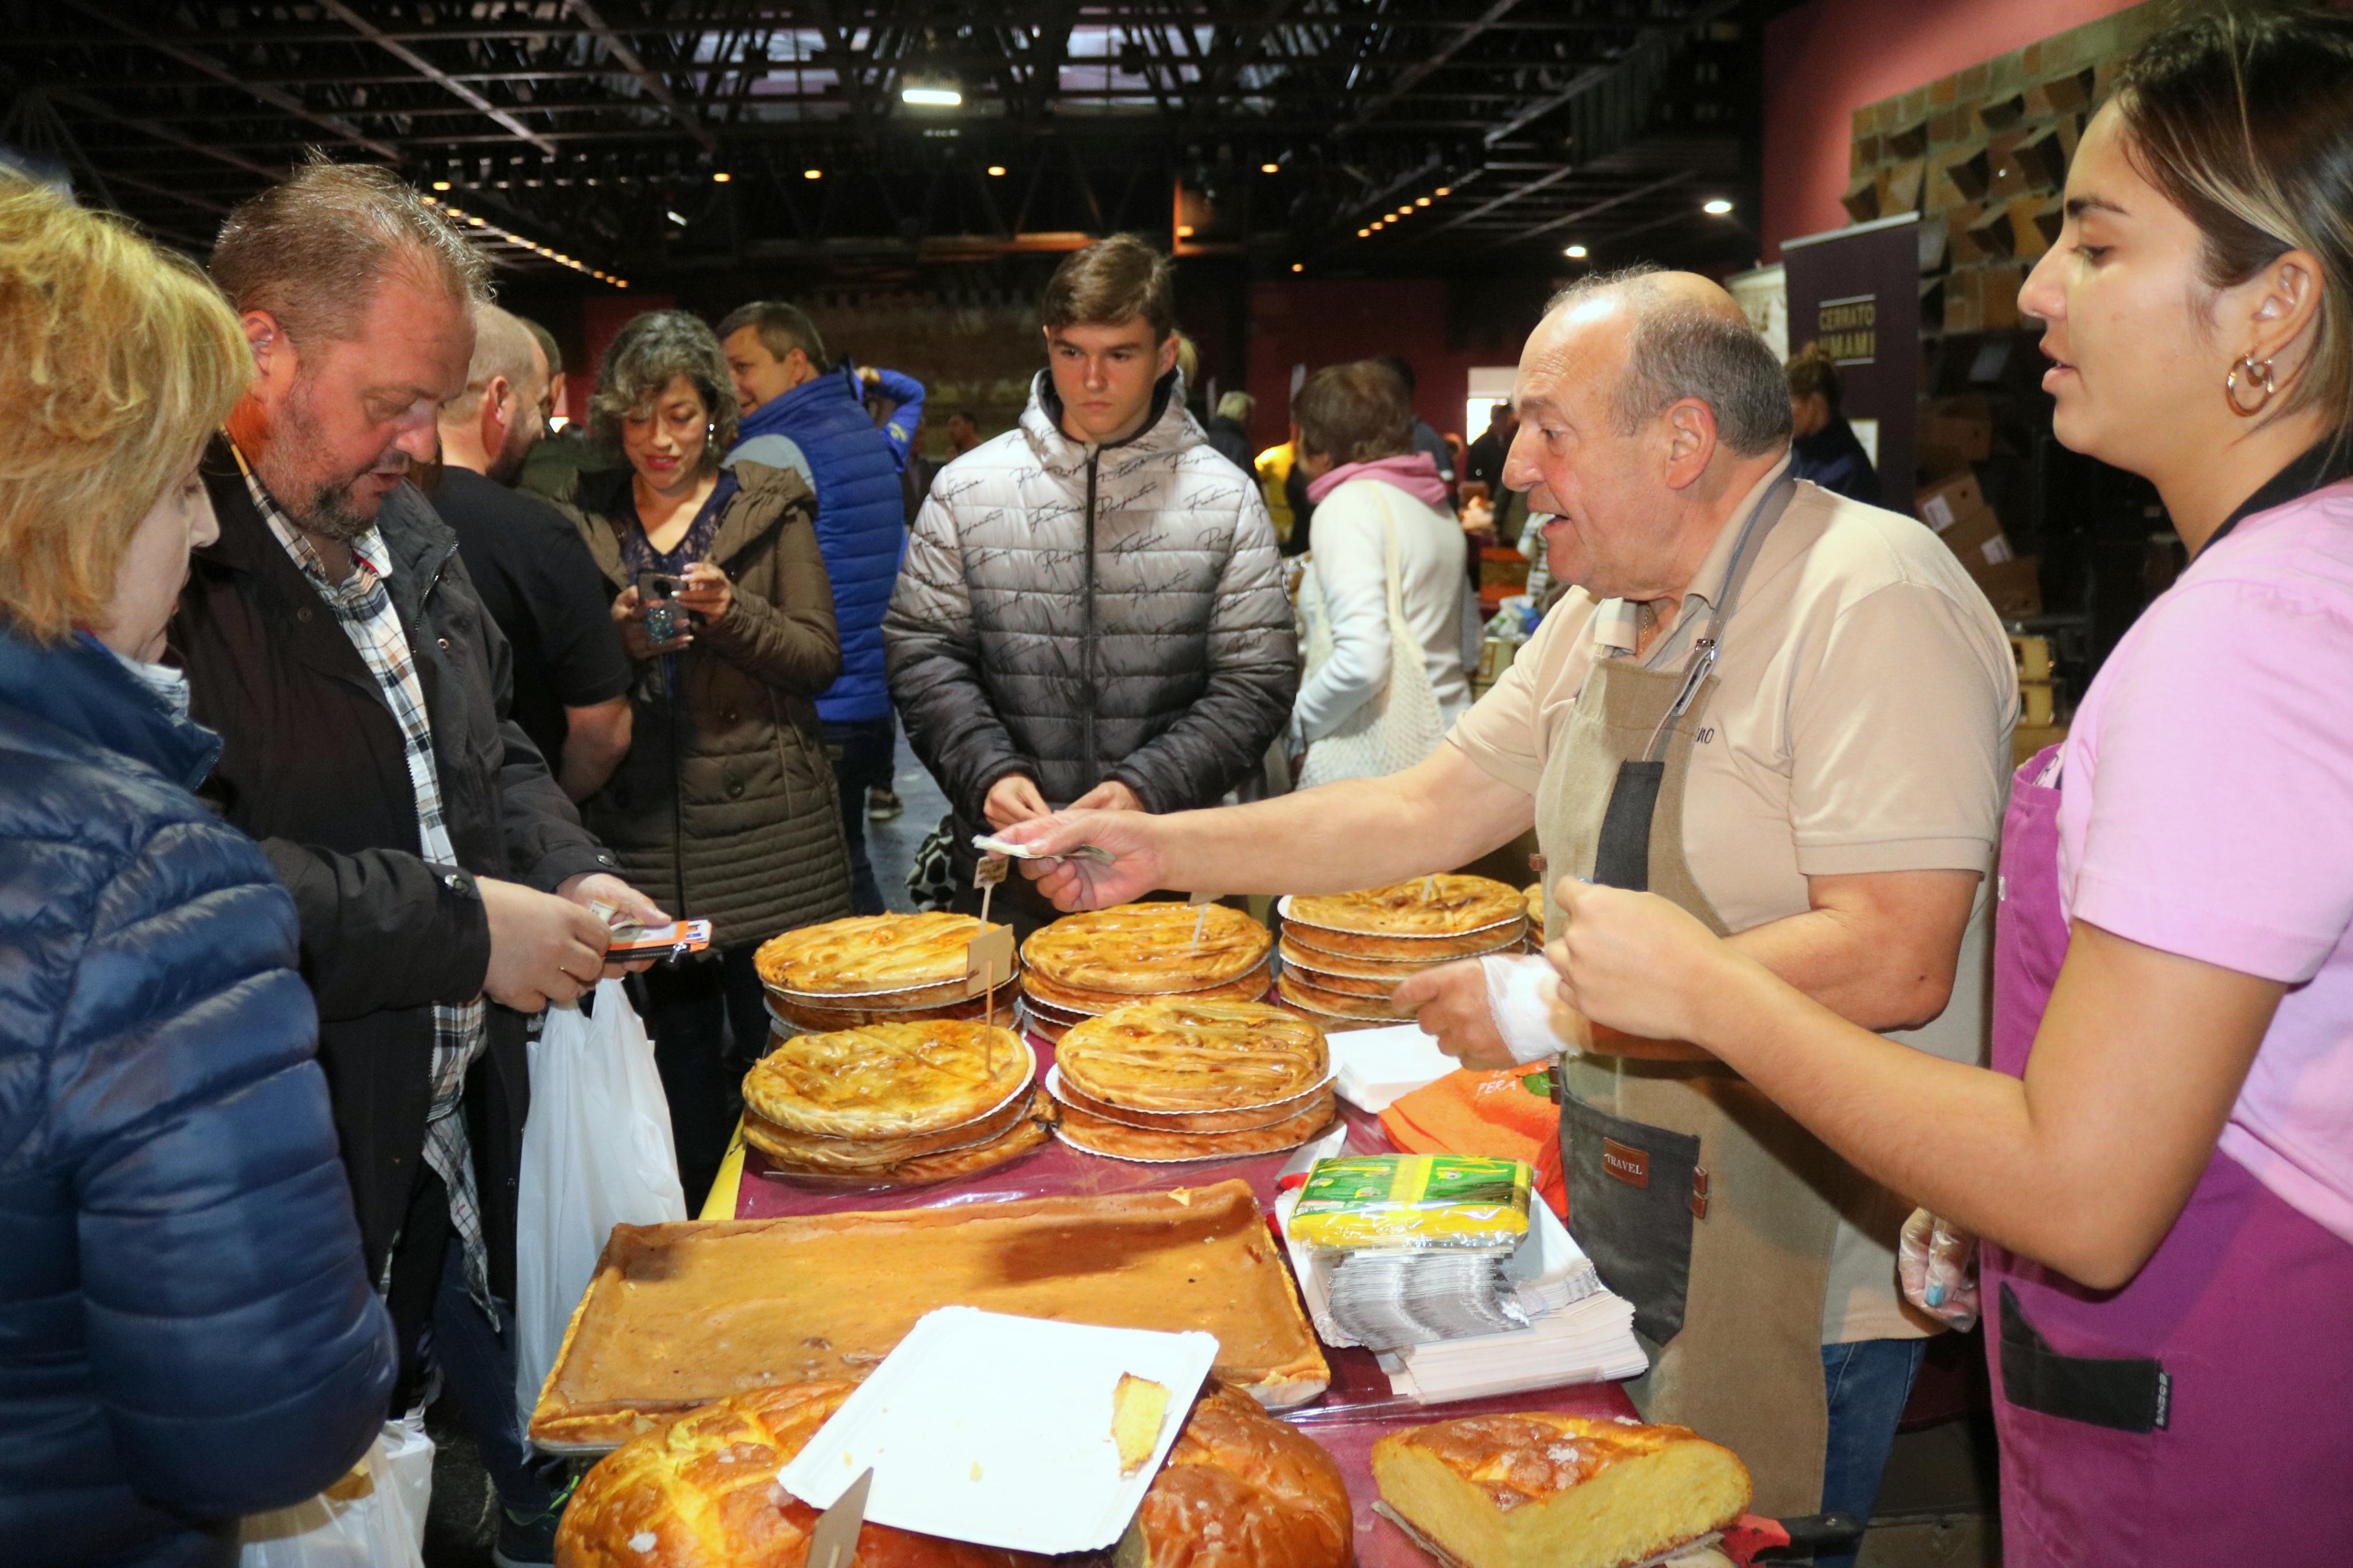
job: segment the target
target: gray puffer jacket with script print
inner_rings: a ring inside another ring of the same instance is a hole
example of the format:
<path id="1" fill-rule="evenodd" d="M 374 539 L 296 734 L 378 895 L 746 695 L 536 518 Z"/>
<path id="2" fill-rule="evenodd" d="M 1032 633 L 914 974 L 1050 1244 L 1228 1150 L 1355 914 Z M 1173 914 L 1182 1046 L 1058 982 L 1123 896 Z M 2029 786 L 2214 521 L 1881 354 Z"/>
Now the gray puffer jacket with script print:
<path id="1" fill-rule="evenodd" d="M 1212 805 L 1256 767 L 1285 722 L 1298 680 L 1297 646 L 1272 530 L 1254 479 L 1213 449 L 1183 405 L 1181 379 L 1175 371 L 1161 378 L 1145 426 L 1127 441 L 1098 447 L 1065 435 L 1049 374 L 1039 373 L 1019 425 L 955 461 L 939 474 L 917 518 L 884 627 L 890 689 L 914 750 L 940 782 L 957 817 L 956 851 L 965 865 L 989 787 L 1010 773 L 1029 773 L 1050 804 L 1061 806 L 1107 779 L 1125 783 L 1154 813 Z"/>

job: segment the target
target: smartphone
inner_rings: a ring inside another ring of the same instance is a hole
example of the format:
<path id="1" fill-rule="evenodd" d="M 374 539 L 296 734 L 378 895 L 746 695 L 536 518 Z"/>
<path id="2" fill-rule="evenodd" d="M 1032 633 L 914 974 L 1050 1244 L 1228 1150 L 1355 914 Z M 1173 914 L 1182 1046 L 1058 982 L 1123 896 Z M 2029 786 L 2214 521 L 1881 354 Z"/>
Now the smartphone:
<path id="1" fill-rule="evenodd" d="M 645 928 L 615 937 L 607 952 L 607 959 L 697 952 L 709 947 L 712 928 L 709 920 L 691 920 L 658 927 Z"/>
<path id="2" fill-rule="evenodd" d="M 649 603 L 672 598 L 683 588 L 682 579 L 667 574 L 657 573 L 642 573 L 638 575 L 637 584 L 641 602 Z"/>
<path id="3" fill-rule="evenodd" d="M 647 608 L 642 622 L 649 640 L 658 646 L 674 641 L 692 623 L 691 615 L 670 602 L 683 584 L 679 578 L 658 573 L 640 573 L 637 580 L 640 602 Z"/>

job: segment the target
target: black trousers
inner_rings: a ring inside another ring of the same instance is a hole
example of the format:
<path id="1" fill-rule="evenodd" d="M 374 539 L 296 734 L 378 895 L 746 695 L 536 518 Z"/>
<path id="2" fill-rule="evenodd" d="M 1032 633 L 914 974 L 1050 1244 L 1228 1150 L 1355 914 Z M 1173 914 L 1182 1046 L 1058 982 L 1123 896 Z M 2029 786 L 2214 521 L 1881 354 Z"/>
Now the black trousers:
<path id="1" fill-rule="evenodd" d="M 632 979 L 635 1004 L 654 1042 L 655 1061 L 665 1089 L 688 1214 L 698 1214 L 718 1171 L 742 1106 L 741 1087 L 744 1075 L 765 1050 L 770 1029 L 764 991 L 754 961 L 757 944 L 745 945 L 657 965 Z"/>

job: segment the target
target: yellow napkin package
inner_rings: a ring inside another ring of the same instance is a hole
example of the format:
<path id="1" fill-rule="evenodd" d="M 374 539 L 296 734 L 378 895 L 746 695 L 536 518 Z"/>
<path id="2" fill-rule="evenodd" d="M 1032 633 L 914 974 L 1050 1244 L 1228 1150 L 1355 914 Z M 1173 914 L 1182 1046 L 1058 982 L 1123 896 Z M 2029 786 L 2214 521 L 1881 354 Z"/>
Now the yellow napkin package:
<path id="1" fill-rule="evenodd" d="M 1289 1236 L 1304 1245 L 1330 1250 L 1438 1248 L 1501 1249 L 1515 1248 L 1528 1233 L 1532 1167 L 1525 1162 L 1473 1156 L 1398 1154 L 1327 1158 L 1314 1165 L 1289 1221 Z"/>

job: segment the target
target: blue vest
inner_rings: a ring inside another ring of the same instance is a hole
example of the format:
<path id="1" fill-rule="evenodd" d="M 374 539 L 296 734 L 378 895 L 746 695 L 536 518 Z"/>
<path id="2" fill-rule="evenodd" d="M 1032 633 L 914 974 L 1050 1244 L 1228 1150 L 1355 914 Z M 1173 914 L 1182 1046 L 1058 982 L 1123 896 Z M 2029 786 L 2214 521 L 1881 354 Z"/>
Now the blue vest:
<path id="1" fill-rule="evenodd" d="M 799 447 L 814 473 L 818 496 L 817 531 L 832 592 L 841 653 L 841 674 L 818 701 L 819 717 L 831 722 L 881 719 L 892 712 L 885 674 L 881 623 L 894 586 L 906 538 L 903 493 L 891 443 L 870 419 L 853 373 L 846 368 L 803 384 L 772 399 L 739 423 L 738 444 L 766 434 L 782 434 Z"/>

